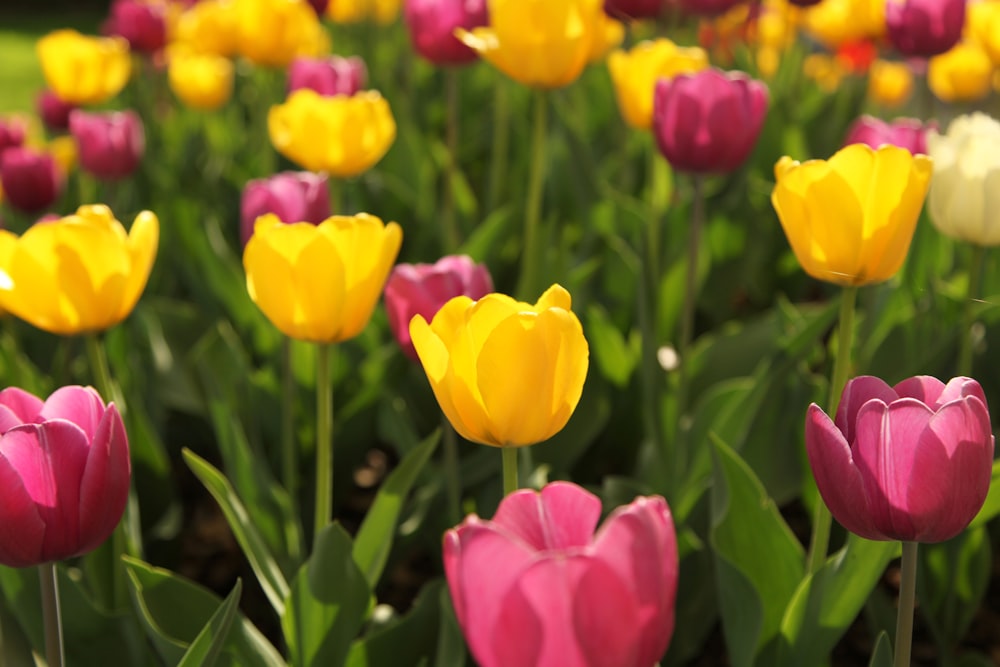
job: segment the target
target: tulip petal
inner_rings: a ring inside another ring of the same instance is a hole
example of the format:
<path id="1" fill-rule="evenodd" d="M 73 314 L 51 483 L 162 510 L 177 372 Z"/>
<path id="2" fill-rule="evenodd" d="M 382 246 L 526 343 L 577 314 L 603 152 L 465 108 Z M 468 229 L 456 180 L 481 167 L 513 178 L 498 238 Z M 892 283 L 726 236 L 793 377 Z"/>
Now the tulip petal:
<path id="1" fill-rule="evenodd" d="M 20 318 L 41 329 L 59 334 L 72 334 L 77 322 L 75 312 L 65 300 L 58 286 L 55 268 L 57 260 L 51 248 L 42 247 L 37 244 L 26 244 L 21 237 L 11 255 L 9 264 L 6 268 L 8 279 L 0 288 L 0 306 Z M 30 229 L 38 228 L 37 224 Z"/>
<path id="2" fill-rule="evenodd" d="M 601 513 L 601 503 L 599 498 L 576 485 L 562 482 L 554 482 L 547 485 L 539 492 L 528 489 L 523 489 L 507 495 L 500 504 L 492 521 L 496 525 L 501 526 L 536 550 L 561 550 L 576 546 L 581 547 L 590 544 Z"/>
<path id="3" fill-rule="evenodd" d="M 986 397 L 979 383 L 970 378 L 964 377 L 957 377 L 951 379 L 943 388 L 940 394 L 934 404 L 927 403 L 935 410 L 948 403 L 955 400 L 959 400 L 968 397 L 976 397 L 985 405 L 987 405 Z"/>
<path id="4" fill-rule="evenodd" d="M 278 329 L 287 335 L 298 338 L 303 337 L 305 333 L 298 324 L 295 317 L 296 305 L 293 295 L 297 294 L 294 278 L 294 267 L 300 253 L 315 237 L 315 226 L 306 223 L 283 225 L 279 222 L 275 225 L 267 224 L 274 216 L 263 216 L 258 219 L 254 232 L 244 250 L 243 262 L 247 278 L 247 288 L 251 298 Z"/>
<path id="5" fill-rule="evenodd" d="M 0 391 L 0 435 L 13 427 L 22 423 L 29 423 L 35 421 L 44 404 L 41 399 L 28 392 L 16 387 L 8 387 Z"/>
<path id="6" fill-rule="evenodd" d="M 320 233 L 314 233 L 310 242 L 303 247 L 291 268 L 294 292 L 285 297 L 294 302 L 294 325 L 301 339 L 318 342 L 332 342 L 338 340 L 345 322 L 347 303 L 347 277 L 348 269 L 333 239 Z"/>
<path id="7" fill-rule="evenodd" d="M 866 221 L 866 237 L 869 241 L 866 264 L 874 281 L 886 280 L 898 272 L 907 254 L 929 185 L 932 169 L 932 161 L 925 155 L 911 156 L 907 150 L 885 145 L 877 151 L 876 169 L 869 195 L 869 207 L 874 202 L 891 202 L 896 205 L 888 214 L 885 224 L 875 227 Z M 872 219 L 872 210 L 878 211 L 874 215 L 882 215 L 886 213 L 882 208 L 867 208 L 868 221 Z"/>
<path id="8" fill-rule="evenodd" d="M 933 410 L 937 409 L 943 403 L 940 398 L 945 388 L 945 384 L 933 376 L 915 376 L 902 381 L 894 386 L 893 390 L 899 398 L 913 398 L 925 404 Z M 882 399 L 887 403 L 892 401 Z M 953 397 L 960 398 L 960 394 Z"/>
<path id="9" fill-rule="evenodd" d="M 131 267 L 126 276 L 127 283 L 118 315 L 119 319 L 124 319 L 134 308 L 146 286 L 157 253 L 159 236 L 159 221 L 156 215 L 149 211 L 142 211 L 135 218 L 129 232 L 126 247 L 131 263 Z"/>
<path id="10" fill-rule="evenodd" d="M 848 444 L 853 446 L 856 437 L 855 428 L 858 412 L 864 404 L 873 399 L 877 399 L 888 405 L 899 397 L 894 389 L 879 378 L 871 376 L 859 376 L 850 380 L 845 386 L 838 405 L 835 422 Z"/>
<path id="11" fill-rule="evenodd" d="M 79 546 L 76 553 L 85 553 L 96 548 L 110 536 L 123 515 L 128 497 L 130 474 L 130 463 L 127 437 L 122 420 L 115 405 L 110 404 L 93 435 L 80 483 L 78 511 L 79 515 Z"/>
<path id="12" fill-rule="evenodd" d="M 27 567 L 41 562 L 42 546 L 45 534 L 45 525 L 35 503 L 29 495 L 19 474 L 2 452 L 5 447 L 4 440 L 9 437 L 14 438 L 18 446 L 34 437 L 34 431 L 37 427 L 32 426 L 27 430 L 11 430 L 8 435 L 0 436 L 0 486 L 3 490 L 3 501 L 0 505 L 0 563 L 9 567 Z"/>
<path id="13" fill-rule="evenodd" d="M 98 393 L 92 387 L 66 386 L 58 389 L 47 398 L 38 414 L 38 422 L 56 419 L 63 419 L 75 424 L 83 430 L 88 440 L 92 440 L 97 430 L 99 424 L 106 411 L 105 405 Z"/>

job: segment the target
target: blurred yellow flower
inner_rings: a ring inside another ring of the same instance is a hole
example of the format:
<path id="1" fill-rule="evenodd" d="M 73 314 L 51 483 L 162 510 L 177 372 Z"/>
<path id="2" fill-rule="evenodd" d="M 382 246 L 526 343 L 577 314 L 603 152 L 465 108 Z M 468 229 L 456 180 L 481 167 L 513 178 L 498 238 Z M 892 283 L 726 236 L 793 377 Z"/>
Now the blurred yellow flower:
<path id="1" fill-rule="evenodd" d="M 981 0 L 977 2 L 970 2 L 967 7 L 966 22 L 966 30 L 968 35 L 982 46 L 989 56 L 995 66 L 1000 66 L 1000 2 L 993 0 Z"/>
<path id="2" fill-rule="evenodd" d="M 105 330 L 121 322 L 134 308 L 146 284 L 157 251 L 159 228 L 158 219 L 152 212 L 144 211 L 137 216 L 128 233 L 105 205 L 81 206 L 74 215 L 33 225 L 20 237 L 0 229 L 0 257 L 8 258 L 0 267 L 0 307 L 38 328 L 55 334 L 68 335 Z"/>
<path id="3" fill-rule="evenodd" d="M 624 38 L 625 29 L 623 24 L 619 21 L 610 17 L 602 11 L 594 16 L 594 33 L 587 59 L 588 64 L 598 63 L 603 60 L 611 50 L 620 45 Z"/>
<path id="4" fill-rule="evenodd" d="M 422 316 L 416 315 L 409 324 L 412 341 L 440 406 L 456 431 L 470 441 L 501 447 L 519 447 L 545 441 L 563 428 L 575 409 L 580 398 L 588 367 L 589 348 L 578 319 L 571 309 L 571 296 L 562 286 L 552 285 L 535 304 L 522 303 L 502 294 L 490 294 L 475 302 L 463 295 L 447 302 L 428 324 Z"/>
<path id="5" fill-rule="evenodd" d="M 277 151 L 306 169 L 317 172 L 324 171 L 338 177 L 349 177 L 357 175 L 369 169 L 383 157 L 395 139 L 396 125 L 387 101 L 376 91 L 363 91 L 351 96 L 324 97 L 309 88 L 293 91 L 284 104 L 272 106 L 269 113 L 268 124 L 270 139 Z"/>
<path id="6" fill-rule="evenodd" d="M 807 56 L 803 63 L 803 73 L 810 79 L 816 82 L 819 88 L 827 92 L 832 92 L 837 89 L 847 72 L 837 59 L 827 54 L 815 53 Z"/>
<path id="7" fill-rule="evenodd" d="M 121 37 L 89 37 L 74 30 L 65 29 L 52 32 L 38 40 L 36 47 L 45 79 L 49 87 L 62 101 L 76 105 L 100 104 L 115 96 L 127 83 L 130 75 L 131 63 L 128 42 Z"/>
<path id="8" fill-rule="evenodd" d="M 869 69 L 867 95 L 872 101 L 888 108 L 896 108 L 904 104 L 911 96 L 913 89 L 913 72 L 907 63 L 879 60 L 875 60 Z"/>
<path id="9" fill-rule="evenodd" d="M 168 75 L 169 85 L 177 97 L 188 107 L 203 110 L 213 110 L 219 108 L 228 101 L 232 93 L 234 74 L 233 64 L 228 58 L 211 53 L 197 53 L 179 45 L 169 50 Z"/>
<path id="10" fill-rule="evenodd" d="M 944 54 L 932 57 L 928 62 L 927 83 L 933 94 L 943 102 L 959 102 L 979 100 L 987 96 L 992 89 L 993 66 L 984 48 L 974 41 L 963 41 Z"/>
<path id="11" fill-rule="evenodd" d="M 400 10 L 401 0 L 330 0 L 327 6 L 326 14 L 333 22 L 341 24 L 349 24 L 372 20 L 382 25 L 386 25 L 396 20 Z"/>
<path id="12" fill-rule="evenodd" d="M 484 59 L 508 76 L 525 85 L 542 88 L 554 88 L 568 85 L 578 77 L 595 51 L 594 41 L 605 43 L 606 36 L 600 27 L 604 24 L 597 13 L 603 12 L 602 0 L 492 0 L 489 4 L 491 25 L 470 31 L 456 30 L 458 37 Z"/>
<path id="13" fill-rule="evenodd" d="M 353 216 L 332 216 L 318 225 L 305 222 L 286 224 L 271 213 L 257 219 L 254 232 L 245 248 L 243 258 L 249 295 L 276 328 L 292 338 L 314 342 L 329 343 L 347 340 L 360 334 L 367 324 L 378 301 L 401 244 L 402 231 L 394 221 L 384 225 L 380 218 L 364 213 Z"/>
<path id="14" fill-rule="evenodd" d="M 828 160 L 813 160 L 801 163 L 784 156 L 775 166 L 776 183 L 771 199 L 793 251 L 806 273 L 817 279 L 845 286 L 855 286 L 886 281 L 897 272 L 905 259 L 929 184 L 932 171 L 932 160 L 924 155 L 913 155 L 901 148 L 886 144 L 876 150 L 864 144 L 852 144 L 842 149 Z"/>
<path id="15" fill-rule="evenodd" d="M 271 67 L 287 67 L 297 56 L 317 56 L 329 51 L 329 37 L 307 0 L 235 0 L 238 30 L 237 52 L 255 65 Z"/>
<path id="16" fill-rule="evenodd" d="M 235 0 L 202 0 L 184 11 L 177 20 L 173 42 L 186 45 L 191 50 L 228 57 L 237 54 L 238 36 L 238 24 Z"/>
<path id="17" fill-rule="evenodd" d="M 818 4 L 804 10 L 801 14 L 806 32 L 810 34 L 830 49 L 835 50 L 844 43 L 878 37 L 885 33 L 885 0 L 824 0 Z"/>
<path id="18" fill-rule="evenodd" d="M 78 153 L 77 143 L 72 135 L 61 135 L 51 139 L 48 144 L 45 150 L 51 154 L 64 173 L 68 175 L 72 172 L 77 163 Z"/>
<path id="19" fill-rule="evenodd" d="M 661 38 L 654 41 L 641 42 L 628 51 L 617 50 L 611 53 L 608 59 L 608 66 L 614 87 L 619 109 L 627 124 L 635 129 L 648 129 L 651 125 L 655 84 L 659 78 L 672 78 L 678 74 L 695 72 L 708 67 L 708 57 L 703 49 L 696 47 L 679 47 L 667 38 Z"/>

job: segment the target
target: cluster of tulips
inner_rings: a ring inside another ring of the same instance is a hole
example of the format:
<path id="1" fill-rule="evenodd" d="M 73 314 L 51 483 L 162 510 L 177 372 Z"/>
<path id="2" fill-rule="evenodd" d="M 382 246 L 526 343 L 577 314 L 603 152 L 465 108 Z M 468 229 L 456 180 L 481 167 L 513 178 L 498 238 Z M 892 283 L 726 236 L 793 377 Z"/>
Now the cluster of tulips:
<path id="1" fill-rule="evenodd" d="M 984 112 L 956 115 L 945 127 L 931 118 L 858 117 L 828 160 L 781 156 L 775 148 L 760 142 L 785 64 L 805 34 L 840 73 L 818 72 L 815 59 L 794 76 L 829 78 L 870 68 L 870 94 L 877 103 L 894 106 L 910 95 L 915 76 L 941 103 L 985 98 L 991 92 L 1000 65 L 1000 2 L 994 0 L 766 0 L 749 6 L 731 0 L 115 0 L 100 37 L 59 29 L 37 43 L 47 88 L 38 98 L 47 140 L 23 116 L 0 120 L 0 201 L 10 209 L 11 229 L 0 229 L 0 315 L 59 337 L 84 336 L 92 386 L 63 385 L 43 398 L 17 386 L 0 391 L 0 564 L 41 567 L 44 641 L 49 667 L 63 665 L 56 563 L 90 554 L 107 541 L 114 578 L 142 552 L 130 501 L 129 396 L 110 373 L 103 345 L 106 334 L 131 316 L 161 251 L 177 247 L 172 220 L 142 209 L 127 231 L 109 206 L 78 200 L 75 214 L 57 209 L 97 181 L 109 199 L 157 156 L 146 149 L 160 126 L 182 113 L 212 115 L 246 102 L 243 144 L 270 143 L 267 163 L 276 168 L 239 182 L 230 234 L 240 252 L 247 296 L 282 337 L 278 346 L 258 352 L 292 388 L 296 349 L 315 362 L 315 442 L 305 448 L 295 427 L 296 391 L 284 391 L 279 410 L 292 427 L 282 430 L 280 472 L 284 492 L 295 499 L 306 486 L 298 479 L 299 451 L 315 451 L 312 535 L 316 554 L 329 554 L 340 538 L 334 499 L 333 346 L 362 337 L 382 300 L 389 329 L 404 356 L 419 364 L 443 416 L 443 483 L 452 527 L 443 534 L 442 563 L 451 605 L 469 650 L 479 665 L 651 667 L 665 658 L 676 625 L 684 556 L 698 540 L 682 496 L 691 448 L 712 448 L 721 472 L 728 446 L 689 441 L 700 259 L 712 201 L 705 190 L 720 178 L 738 178 L 752 156 L 774 148 L 770 202 L 799 266 L 812 278 L 840 289 L 835 348 L 824 406 L 802 405 L 802 437 L 818 496 L 808 503 L 813 514 L 807 554 L 796 543 L 793 569 L 805 580 L 801 605 L 842 559 L 830 556 L 831 517 L 860 539 L 903 545 L 895 666 L 909 665 L 918 545 L 956 538 L 985 505 L 993 473 L 994 439 L 985 389 L 972 378 L 976 311 L 987 248 L 1000 244 L 1000 122 Z M 546 212 L 555 93 L 605 61 L 618 110 L 650 156 L 646 218 L 636 240 L 644 409 L 656 411 L 642 427 L 669 482 L 614 508 L 601 524 L 602 498 L 570 480 L 537 483 L 530 448 L 560 434 L 584 396 L 594 343 L 545 245 L 559 236 Z M 374 207 L 349 215 L 343 188 L 384 168 L 379 164 L 401 136 L 389 99 L 367 85 L 385 75 L 357 56 L 333 56 L 327 22 L 391 24 L 401 12 L 415 53 L 448 76 L 479 59 L 532 92 L 523 227 L 517 242 L 517 286 L 462 252 L 452 187 L 459 175 L 458 111 L 449 100 L 444 125 L 443 255 L 397 264 L 405 236 L 422 232 Z M 957 356 L 950 381 L 922 374 L 893 383 L 857 372 L 853 358 L 858 289 L 899 279 L 927 198 L 929 218 L 940 233 L 971 247 Z M 344 664 L 345 653 L 324 653 L 326 638 L 304 639 L 310 622 L 294 615 L 318 608 L 336 620 L 309 563 L 291 584 L 268 571 L 252 538 L 241 542 L 283 622 L 284 641 L 293 664 Z M 457 438 L 500 449 L 503 496 L 490 520 L 464 510 Z M 669 349 L 655 325 L 668 305 L 662 297 L 663 223 L 668 207 L 689 210 L 682 302 Z M 346 641 L 354 640 L 370 607 L 399 513 L 385 529 L 384 555 L 366 559 L 347 547 L 343 591 L 375 570 Z M 771 620 L 750 632 L 735 619 L 751 610 L 720 610 L 737 666 L 771 655 L 757 633 L 778 632 Z M 663 36 L 636 41 L 635 36 L 697 26 L 702 44 L 685 46 Z M 208 623 L 203 646 L 192 637 L 183 664 L 230 631 Z M 801 628 L 823 623 L 818 616 L 841 591 L 817 593 L 816 618 L 798 619 Z M 669 200 L 657 193 L 672 173 L 687 187 Z M 239 535 L 249 534 L 247 511 L 228 517 Z M 236 89 L 278 92 L 265 106 L 253 92 L 233 100 Z M 163 81 L 181 105 L 166 99 L 166 87 L 141 89 L 143 81 Z M 753 73 L 710 66 L 745 61 Z M 888 545 L 873 561 L 887 563 L 898 547 Z M 673 396 L 673 411 L 661 417 L 665 393 Z M 107 108 L 128 98 L 135 108 Z"/>

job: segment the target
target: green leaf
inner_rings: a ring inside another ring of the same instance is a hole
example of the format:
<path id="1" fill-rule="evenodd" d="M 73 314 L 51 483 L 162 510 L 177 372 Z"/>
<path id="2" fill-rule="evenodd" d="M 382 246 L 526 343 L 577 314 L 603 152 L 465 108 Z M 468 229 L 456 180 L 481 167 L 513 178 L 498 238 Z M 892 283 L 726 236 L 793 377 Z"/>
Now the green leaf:
<path id="1" fill-rule="evenodd" d="M 718 592 L 724 633 L 734 667 L 750 667 L 759 652 L 778 640 L 783 613 L 803 574 L 803 550 L 753 472 L 737 454 L 714 435 L 713 459 L 715 480 L 711 492 L 711 526 L 710 537 L 716 556 Z"/>
<path id="2" fill-rule="evenodd" d="M 982 507 L 970 524 L 969 529 L 978 527 L 985 524 L 1000 513 L 1000 460 L 996 460 L 993 464 L 991 480 L 987 496 Z"/>
<path id="3" fill-rule="evenodd" d="M 606 311 L 598 305 L 591 305 L 587 310 L 587 333 L 591 349 L 603 376 L 620 389 L 626 386 L 639 360 L 640 353 L 638 336 L 630 336 L 627 342 L 622 332 L 611 322 Z"/>
<path id="4" fill-rule="evenodd" d="M 435 667 L 464 667 L 467 661 L 466 643 L 455 614 L 448 586 L 442 586 L 439 595 L 440 617 L 439 633 L 437 640 L 437 653 Z"/>
<path id="5" fill-rule="evenodd" d="M 216 662 L 222 648 L 228 639 L 234 618 L 236 617 L 242 590 L 242 581 L 237 579 L 232 591 L 222 603 L 189 647 L 177 667 L 212 667 Z"/>
<path id="6" fill-rule="evenodd" d="M 379 490 L 358 531 L 353 546 L 353 558 L 364 574 L 370 588 L 374 590 L 385 566 L 390 552 L 397 523 L 404 502 L 418 475 L 434 451 L 440 437 L 440 431 L 436 430 L 415 449 L 408 454 L 386 479 Z"/>
<path id="7" fill-rule="evenodd" d="M 443 612 L 439 607 L 439 601 L 442 591 L 447 595 L 447 588 L 441 578 L 424 585 L 411 611 L 388 627 L 354 642 L 347 658 L 346 667 L 413 667 L 434 655 L 439 629 L 439 618 Z M 447 663 L 452 667 L 456 663 Z"/>
<path id="8" fill-rule="evenodd" d="M 919 554 L 918 580 L 923 616 L 939 643 L 940 650 L 951 653 L 958 647 L 982 602 L 990 582 L 992 566 L 992 552 L 985 525 L 971 530 L 967 530 L 946 542 L 922 545 Z"/>
<path id="9" fill-rule="evenodd" d="M 224 604 L 216 595 L 206 589 L 167 570 L 155 567 L 137 559 L 123 557 L 128 574 L 136 615 L 142 623 L 149 639 L 164 662 L 174 665 L 185 658 L 185 654 Z M 237 613 L 236 621 L 224 639 L 225 664 L 235 667 L 284 667 L 284 661 L 275 649 L 261 634 L 253 624 Z"/>
<path id="10" fill-rule="evenodd" d="M 891 642 L 887 633 L 884 630 L 879 633 L 869 665 L 869 667 L 893 667 L 893 659 Z"/>
<path id="11" fill-rule="evenodd" d="M 258 531 L 252 518 L 229 482 L 222 473 L 202 458 L 185 448 L 182 452 L 185 461 L 220 506 L 235 537 L 247 558 L 272 606 L 280 616 L 284 611 L 284 602 L 289 592 L 289 587 L 278 565 Z"/>
<path id="12" fill-rule="evenodd" d="M 326 527 L 317 537 L 313 554 L 301 568 L 293 580 L 291 592 L 286 601 L 281 621 L 292 664 L 296 667 L 325 667 L 344 664 L 351 644 L 363 624 L 369 605 L 371 593 L 364 576 L 353 560 L 351 539 L 339 524 L 335 523 Z"/>

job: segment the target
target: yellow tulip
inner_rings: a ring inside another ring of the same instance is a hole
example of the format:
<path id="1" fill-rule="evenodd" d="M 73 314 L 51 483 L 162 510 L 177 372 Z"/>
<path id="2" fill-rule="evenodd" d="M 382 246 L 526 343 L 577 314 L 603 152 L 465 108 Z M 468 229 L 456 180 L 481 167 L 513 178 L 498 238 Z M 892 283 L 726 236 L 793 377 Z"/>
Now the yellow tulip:
<path id="1" fill-rule="evenodd" d="M 380 218 L 364 213 L 353 216 L 332 216 L 318 225 L 304 222 L 286 224 L 271 213 L 258 218 L 254 231 L 244 250 L 243 260 L 249 295 L 275 327 L 288 336 L 301 340 L 329 343 L 350 339 L 360 334 L 370 319 L 401 245 L 402 231 L 394 221 L 384 225 Z"/>
<path id="2" fill-rule="evenodd" d="M 619 46 L 623 40 L 625 31 L 624 26 L 620 21 L 612 18 L 602 11 L 592 18 L 596 22 L 593 28 L 594 33 L 587 59 L 587 64 L 593 64 L 602 61 L 611 50 Z"/>
<path id="3" fill-rule="evenodd" d="M 236 2 L 232 0 L 202 0 L 183 12 L 177 20 L 174 42 L 183 44 L 193 50 L 203 53 L 209 53 L 226 57 L 236 55 L 238 43 L 238 24 Z"/>
<path id="4" fill-rule="evenodd" d="M 1000 2 L 982 0 L 978 2 L 970 2 L 967 7 L 966 24 L 968 34 L 985 49 L 995 66 L 1000 66 Z"/>
<path id="5" fill-rule="evenodd" d="M 51 138 L 45 150 L 51 154 L 65 174 L 71 174 L 76 165 L 78 160 L 78 148 L 75 140 L 72 135 L 62 135 Z"/>
<path id="6" fill-rule="evenodd" d="M 49 87 L 64 102 L 77 105 L 101 104 L 114 96 L 128 83 L 131 67 L 128 42 L 120 37 L 88 37 L 74 30 L 64 29 L 51 32 L 38 40 L 36 47 L 44 76 Z"/>
<path id="7" fill-rule="evenodd" d="M 984 48 L 974 41 L 965 41 L 958 44 L 946 53 L 933 57 L 929 60 L 927 74 L 927 83 L 933 94 L 943 102 L 961 102 L 978 100 L 987 96 L 992 89 L 993 66 Z"/>
<path id="8" fill-rule="evenodd" d="M 159 228 L 158 219 L 152 212 L 144 211 L 137 216 L 128 233 L 105 205 L 80 206 L 76 214 L 52 221 L 36 223 L 20 237 L 0 229 L 0 257 L 7 257 L 6 262 L 0 266 L 0 307 L 39 328 L 54 334 L 68 335 L 104 330 L 121 322 L 134 308 L 146 284 L 157 251 Z"/>
<path id="9" fill-rule="evenodd" d="M 562 429 L 576 408 L 587 373 L 589 350 L 580 322 L 571 310 L 571 296 L 562 286 L 552 285 L 535 304 L 522 303 L 502 294 L 490 294 L 475 302 L 463 295 L 447 302 L 428 324 L 421 315 L 414 316 L 410 324 L 410 334 L 417 353 L 442 410 L 458 433 L 468 440 L 497 447 L 520 447 L 544 441 Z"/>
<path id="10" fill-rule="evenodd" d="M 237 30 L 238 36 L 237 49 L 239 54 L 256 65 L 271 67 L 286 67 L 298 56 L 317 56 L 329 50 L 329 37 L 307 0 L 236 0 Z"/>
<path id="11" fill-rule="evenodd" d="M 904 261 L 929 184 L 933 162 L 925 155 L 912 155 L 903 148 L 885 145 L 876 150 L 862 144 L 852 144 L 842 149 L 828 160 L 813 160 L 801 163 L 784 156 L 775 167 L 776 183 L 771 198 L 792 249 L 804 270 L 813 278 L 845 286 L 855 286 L 886 281 L 896 273 Z"/>
<path id="12" fill-rule="evenodd" d="M 508 76 L 525 85 L 542 88 L 562 87 L 574 81 L 582 72 L 595 48 L 594 42 L 606 39 L 598 13 L 603 11 L 601 0 L 489 0 L 490 26 L 475 28 L 470 32 L 459 29 L 455 33 L 463 42 Z"/>
<path id="13" fill-rule="evenodd" d="M 171 89 L 182 102 L 189 107 L 202 110 L 214 110 L 226 103 L 232 94 L 234 71 L 233 63 L 227 58 L 210 53 L 196 53 L 182 47 L 172 47 L 169 52 L 168 78 Z"/>
<path id="14" fill-rule="evenodd" d="M 844 67 L 834 58 L 824 53 L 817 53 L 806 56 L 803 62 L 803 75 L 816 82 L 817 86 L 822 90 L 829 93 L 837 89 L 847 73 Z"/>
<path id="15" fill-rule="evenodd" d="M 628 125 L 637 129 L 649 129 L 652 122 L 653 100 L 656 81 L 661 78 L 672 78 L 678 74 L 695 72 L 708 67 L 708 57 L 703 49 L 696 47 L 679 47 L 668 39 L 662 38 L 654 41 L 645 41 L 638 44 L 629 51 L 618 50 L 609 55 L 608 66 L 614 86 L 620 112 Z"/>
<path id="16" fill-rule="evenodd" d="M 398 16 L 400 8 L 401 0 L 331 0 L 327 6 L 326 14 L 334 23 L 347 24 L 357 23 L 373 19 L 379 24 L 386 25 L 393 22 Z"/>
<path id="17" fill-rule="evenodd" d="M 882 36 L 885 31 L 885 0 L 826 0 L 803 11 L 802 16 L 806 31 L 830 49 L 835 50 L 844 43 Z"/>
<path id="18" fill-rule="evenodd" d="M 349 177 L 357 175 L 369 169 L 383 157 L 395 139 L 396 125 L 387 101 L 377 91 L 363 91 L 351 96 L 324 97 L 309 88 L 293 91 L 284 104 L 272 106 L 269 113 L 268 125 L 271 142 L 278 152 L 308 170 L 317 172 L 324 171 L 338 177 Z"/>
<path id="19" fill-rule="evenodd" d="M 901 106 L 910 98 L 913 88 L 913 73 L 907 63 L 876 60 L 870 66 L 867 92 L 869 99 L 885 107 L 894 108 Z"/>

